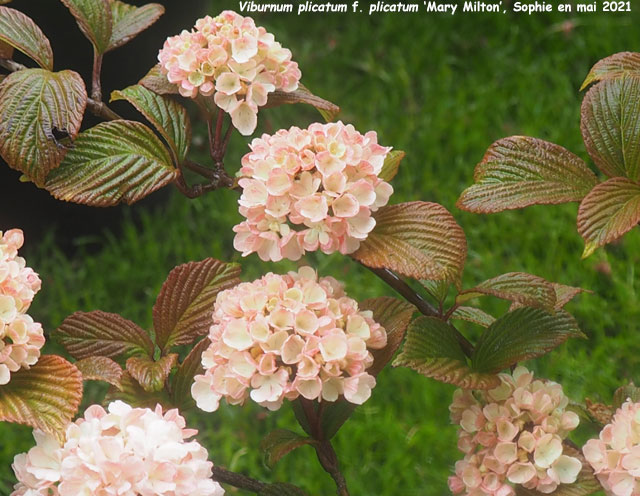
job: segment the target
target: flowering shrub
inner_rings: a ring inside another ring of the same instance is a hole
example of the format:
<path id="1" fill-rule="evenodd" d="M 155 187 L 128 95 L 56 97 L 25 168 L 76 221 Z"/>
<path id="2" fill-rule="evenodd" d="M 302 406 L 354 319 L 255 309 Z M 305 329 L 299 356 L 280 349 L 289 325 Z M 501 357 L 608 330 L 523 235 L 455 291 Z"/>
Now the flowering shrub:
<path id="1" fill-rule="evenodd" d="M 272 410 L 279 409 L 284 398 L 292 400 L 300 396 L 310 400 L 336 401 L 342 393 L 349 402 L 361 404 L 368 399 L 376 379 L 365 371 L 374 363 L 369 349 L 382 349 L 387 343 L 386 331 L 371 318 L 371 312 L 359 311 L 357 302 L 346 296 L 341 285 L 331 277 L 318 278 L 314 270 L 308 266 L 283 276 L 270 273 L 253 283 L 244 283 L 218 294 L 213 315 L 214 323 L 209 332 L 210 347 L 201 355 L 206 374 L 196 376 L 191 391 L 199 407 L 206 411 L 216 411 L 223 396 L 229 404 L 243 404 L 248 397 Z"/>
<path id="2" fill-rule="evenodd" d="M 176 84 L 182 96 L 193 98 L 200 94 L 204 96 L 214 95 L 216 105 L 230 114 L 234 125 L 243 135 L 250 135 L 256 129 L 258 108 L 266 104 L 268 94 L 276 90 L 290 92 L 297 89 L 301 74 L 297 64 L 291 60 L 292 53 L 275 40 L 274 36 L 261 27 L 257 27 L 252 19 L 228 10 L 214 18 L 207 16 L 197 21 L 192 32 L 184 30 L 182 34 L 168 38 L 158 56 L 162 69 L 170 82 Z"/>
<path id="3" fill-rule="evenodd" d="M 295 127 L 255 139 L 250 143 L 251 152 L 243 157 L 239 185 L 244 189 L 239 201 L 240 213 L 248 219 L 233 228 L 236 234 L 233 245 L 245 256 L 256 251 L 262 260 L 280 261 L 283 257 L 296 261 L 307 251 L 321 250 L 326 253 L 340 252 L 346 254 L 354 252 L 375 226 L 371 213 L 386 205 L 393 190 L 390 184 L 378 177 L 390 148 L 379 145 L 374 130 L 362 135 L 351 126 L 338 122 L 327 124 L 313 124 L 304 130 Z"/>
<path id="4" fill-rule="evenodd" d="M 598 439 L 590 439 L 583 448 L 584 455 L 608 494 L 618 496 L 640 496 L 640 402 L 635 403 L 628 400 L 617 410 L 611 422 L 604 427 L 600 434 Z"/>
<path id="5" fill-rule="evenodd" d="M 18 229 L 12 229 L 3 234 L 0 230 L 0 385 L 8 384 L 12 372 L 16 372 L 21 368 L 28 368 L 36 363 L 45 340 L 41 325 L 37 323 L 26 313 L 36 293 L 40 290 L 41 282 L 38 276 L 31 268 L 27 267 L 24 258 L 17 255 L 18 249 L 22 247 L 24 240 L 22 231 Z"/>
<path id="6" fill-rule="evenodd" d="M 551 493 L 561 484 L 569 484 L 575 482 L 582 465 L 579 459 L 563 454 L 562 440 L 579 424 L 579 417 L 573 412 L 565 410 L 568 400 L 559 384 L 549 381 L 533 380 L 533 374 L 523 367 L 519 367 L 511 374 L 499 374 L 502 382 L 500 387 L 475 395 L 469 390 L 457 390 L 450 408 L 452 421 L 460 425 L 458 447 L 466 456 L 456 463 L 456 475 L 449 478 L 450 489 L 456 494 L 510 496 L 515 494 L 515 490 L 509 483 L 516 484 L 545 493 Z"/>
<path id="7" fill-rule="evenodd" d="M 185 420 L 175 409 L 164 413 L 159 405 L 154 410 L 131 407 L 119 400 L 110 404 L 106 411 L 99 405 L 90 406 L 82 417 L 67 427 L 63 445 L 53 437 L 40 431 L 33 431 L 37 445 L 26 453 L 15 456 L 13 467 L 19 481 L 11 496 L 45 496 L 51 493 L 62 496 L 94 495 L 98 494 L 132 496 L 150 494 L 161 496 L 222 496 L 224 492 L 220 485 L 210 479 L 212 463 L 207 460 L 207 450 L 196 441 L 186 441 L 198 432 L 185 427 Z"/>

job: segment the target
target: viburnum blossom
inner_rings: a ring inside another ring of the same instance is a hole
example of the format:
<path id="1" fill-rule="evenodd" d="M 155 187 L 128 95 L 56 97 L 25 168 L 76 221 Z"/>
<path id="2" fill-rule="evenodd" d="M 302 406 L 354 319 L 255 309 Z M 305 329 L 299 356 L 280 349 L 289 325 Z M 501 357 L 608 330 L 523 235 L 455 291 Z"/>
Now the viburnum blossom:
<path id="1" fill-rule="evenodd" d="M 598 439 L 590 439 L 583 448 L 583 453 L 603 486 L 609 495 L 622 496 L 640 496 L 640 403 L 634 403 L 629 399 L 617 410 L 611 422 L 604 427 L 600 434 Z"/>
<path id="2" fill-rule="evenodd" d="M 243 135 L 250 135 L 256 129 L 258 107 L 266 105 L 268 94 L 276 90 L 291 92 L 297 89 L 301 75 L 298 64 L 292 61 L 290 50 L 283 48 L 265 28 L 256 26 L 254 20 L 228 10 L 214 18 L 207 16 L 197 21 L 192 31 L 183 30 L 181 34 L 168 38 L 158 56 L 162 70 L 170 82 L 176 84 L 181 95 L 194 98 L 199 94 L 206 96 L 212 95 L 217 106 L 231 115 L 233 124 Z"/>
<path id="3" fill-rule="evenodd" d="M 370 131 L 363 135 L 352 126 L 338 122 L 326 124 L 314 123 L 304 130 L 294 127 L 254 139 L 250 145 L 251 151 L 243 157 L 239 185 L 244 189 L 239 202 L 239 211 L 247 220 L 234 227 L 235 232 L 234 247 L 245 256 L 256 251 L 262 260 L 280 261 L 283 257 L 296 261 L 307 251 L 321 250 L 327 254 L 337 251 L 346 254 L 354 252 L 376 225 L 371 213 L 386 205 L 393 190 L 392 186 L 379 177 L 385 158 L 391 149 L 378 144 L 376 131 Z"/>
<path id="4" fill-rule="evenodd" d="M 458 447 L 466 456 L 455 465 L 456 475 L 449 477 L 449 486 L 453 493 L 474 496 L 512 496 L 516 493 L 512 484 L 518 484 L 542 493 L 551 493 L 561 484 L 574 483 L 583 465 L 578 458 L 564 454 L 562 442 L 570 431 L 577 427 L 580 418 L 573 412 L 564 410 L 569 402 L 560 385 L 551 381 L 533 380 L 533 374 L 523 367 L 517 367 L 512 374 L 500 374 L 502 385 L 492 390 L 472 393 L 468 390 L 457 390 L 450 408 L 452 421 L 460 425 Z"/>
<path id="5" fill-rule="evenodd" d="M 33 434 L 37 444 L 27 452 L 16 456 L 12 465 L 18 481 L 11 496 L 149 496 L 221 496 L 225 493 L 220 485 L 211 479 L 212 463 L 207 460 L 207 450 L 196 441 L 185 441 L 198 432 L 185 427 L 184 418 L 174 409 L 163 413 L 160 405 L 153 410 L 146 408 L 133 408 L 119 400 L 108 405 L 108 412 L 98 405 L 88 407 L 84 416 L 67 427 L 63 446 L 52 435 L 36 430 Z"/>
<path id="6" fill-rule="evenodd" d="M 308 266 L 282 276 L 271 273 L 251 283 L 243 283 L 218 295 L 209 336 L 211 344 L 201 357 L 206 374 L 196 376 L 191 391 L 198 407 L 206 411 L 215 411 L 219 406 L 220 399 L 224 397 L 229 404 L 243 404 L 248 397 L 271 410 L 279 408 L 285 398 L 291 400 L 301 396 L 309 400 L 336 401 L 341 394 L 350 402 L 360 405 L 369 398 L 376 381 L 367 371 L 374 361 L 370 350 L 383 348 L 387 341 L 385 329 L 373 320 L 371 311 L 360 311 L 356 301 L 346 296 L 341 285 L 331 277 L 318 278 L 314 270 Z"/>
<path id="7" fill-rule="evenodd" d="M 12 229 L 3 234 L 0 230 L 0 385 L 8 384 L 11 373 L 35 364 L 40 356 L 40 351 L 45 341 L 42 326 L 26 314 L 35 294 L 40 290 L 41 282 L 38 276 L 31 268 L 27 267 L 24 258 L 17 255 L 19 248 L 23 245 L 24 239 L 23 232 L 19 229 Z"/>

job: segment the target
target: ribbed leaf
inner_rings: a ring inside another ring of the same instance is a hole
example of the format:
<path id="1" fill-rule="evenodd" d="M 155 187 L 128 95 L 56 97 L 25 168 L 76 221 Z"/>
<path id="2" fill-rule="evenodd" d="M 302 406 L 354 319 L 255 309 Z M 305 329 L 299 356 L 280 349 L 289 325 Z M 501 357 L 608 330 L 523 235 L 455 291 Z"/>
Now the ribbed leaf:
<path id="1" fill-rule="evenodd" d="M 126 363 L 127 372 L 142 386 L 145 391 L 150 392 L 160 391 L 164 388 L 165 382 L 177 360 L 178 354 L 170 354 L 160 358 L 156 361 L 147 356 L 129 358 Z"/>
<path id="2" fill-rule="evenodd" d="M 591 84 L 600 81 L 607 79 L 614 79 L 619 78 L 626 74 L 630 74 L 640 76 L 640 53 L 632 52 L 621 52 L 605 58 L 599 61 L 593 66 L 582 85 L 581 91 Z"/>
<path id="3" fill-rule="evenodd" d="M 131 354 L 152 356 L 154 351 L 154 345 L 147 333 L 136 324 L 116 314 L 98 311 L 90 312 L 77 312 L 67 317 L 53 334 L 73 357 L 79 360 L 90 357 L 99 356 L 114 358 L 124 354 Z"/>
<path id="4" fill-rule="evenodd" d="M 420 283 L 425 289 L 438 303 L 443 304 L 449 292 L 450 282 L 444 281 L 420 280 Z"/>
<path id="5" fill-rule="evenodd" d="M 580 205 L 577 220 L 579 233 L 585 239 L 585 245 L 583 256 L 585 258 L 592 254 L 597 248 L 617 239 L 637 225 L 640 220 L 640 184 L 636 183 L 625 178 L 613 178 L 596 186 L 584 199 Z"/>
<path id="6" fill-rule="evenodd" d="M 463 306 L 458 306 L 451 315 L 451 319 L 459 319 L 474 323 L 484 327 L 489 327 L 496 319 L 489 314 L 475 307 Z"/>
<path id="7" fill-rule="evenodd" d="M 382 170 L 377 176 L 386 181 L 389 182 L 396 176 L 400 164 L 406 155 L 404 151 L 398 150 L 391 150 L 385 158 Z"/>
<path id="8" fill-rule="evenodd" d="M 578 287 L 574 287 L 566 285 L 556 283 L 552 283 L 553 286 L 556 293 L 556 302 L 555 309 L 559 310 L 565 306 L 569 302 L 579 294 L 585 292 L 589 293 L 592 292 Z"/>
<path id="9" fill-rule="evenodd" d="M 603 426 L 611 422 L 612 418 L 614 414 L 614 409 L 610 406 L 602 403 L 592 402 L 589 398 L 585 398 L 585 408 L 589 421 L 598 423 Z"/>
<path id="10" fill-rule="evenodd" d="M 0 87 L 0 153 L 9 166 L 22 172 L 38 185 L 42 185 L 48 173 L 59 166 L 71 146 L 67 138 L 75 139 L 79 132 L 87 100 L 87 95 L 83 80 L 77 73 L 68 70 L 56 73 L 41 69 L 28 69 L 14 72 L 5 79 Z"/>
<path id="11" fill-rule="evenodd" d="M 166 75 L 162 73 L 159 63 L 157 64 L 149 70 L 149 72 L 137 83 L 159 95 L 180 94 L 179 93 L 177 86 L 169 82 Z"/>
<path id="12" fill-rule="evenodd" d="M 484 373 L 495 373 L 507 368 L 518 362 L 541 356 L 564 342 L 571 337 L 585 337 L 574 318 L 569 314 L 562 310 L 550 313 L 538 308 L 522 307 L 507 313 L 496 320 L 482 335 L 476 345 L 472 360 L 473 370 Z"/>
<path id="13" fill-rule="evenodd" d="M 560 146 L 535 138 L 520 136 L 514 136 L 500 140 L 491 145 L 483 159 L 476 167 L 474 175 L 475 184 L 466 189 L 459 198 L 457 205 L 461 209 L 477 213 L 492 213 L 512 209 L 517 209 L 536 204 L 556 204 L 581 200 L 597 182 L 596 176 L 579 157 Z"/>
<path id="14" fill-rule="evenodd" d="M 53 70 L 53 54 L 49 40 L 31 18 L 19 11 L 8 7 L 0 7 L 0 40 L 5 42 L 22 52 L 38 63 L 44 69 Z"/>
<path id="15" fill-rule="evenodd" d="M 164 409 L 173 408 L 175 407 L 169 399 L 165 390 L 154 392 L 148 392 L 125 370 L 121 379 L 121 389 L 111 387 L 106 396 L 104 402 L 109 403 L 116 400 L 121 400 L 134 407 L 149 408 L 154 408 L 158 404 L 162 405 Z"/>
<path id="16" fill-rule="evenodd" d="M 207 337 L 196 344 L 180 365 L 172 381 L 171 390 L 173 402 L 176 406 L 182 410 L 187 409 L 195 404 L 191 394 L 191 387 L 193 383 L 193 379 L 195 375 L 203 373 L 203 367 L 201 361 L 202 353 L 211 345 Z"/>
<path id="17" fill-rule="evenodd" d="M 496 375 L 475 372 L 468 366 L 466 358 L 455 336 L 455 329 L 449 324 L 437 318 L 423 316 L 413 321 L 408 328 L 406 341 L 401 352 L 394 361 L 393 365 L 411 368 L 419 373 L 442 382 L 454 384 L 462 388 L 489 389 L 497 386 L 501 383 Z"/>
<path id="18" fill-rule="evenodd" d="M 302 103 L 311 105 L 316 108 L 327 122 L 333 121 L 340 111 L 340 107 L 315 95 L 300 83 L 298 89 L 291 92 L 284 92 L 279 90 L 269 93 L 267 103 L 264 108 L 279 106 L 285 104 L 293 104 Z"/>
<path id="19" fill-rule="evenodd" d="M 261 491 L 257 496 L 308 496 L 305 492 L 293 485 L 286 483 L 272 483 L 274 484 L 269 484 L 264 488 Z"/>
<path id="20" fill-rule="evenodd" d="M 219 292 L 232 287 L 239 283 L 240 266 L 236 264 L 228 264 L 209 258 L 199 262 L 192 262 L 178 266 L 172 270 L 163 285 L 159 295 L 153 308 L 153 318 L 157 344 L 163 349 L 176 345 L 192 343 L 197 337 L 206 334 L 212 324 L 212 316 L 215 301 Z"/>
<path id="21" fill-rule="evenodd" d="M 63 4 L 67 7 L 75 18 L 80 29 L 83 33 L 92 43 L 98 53 L 103 53 L 108 50 L 112 33 L 112 25 L 113 23 L 111 9 L 109 0 L 61 0 Z"/>
<path id="22" fill-rule="evenodd" d="M 186 111 L 184 107 L 170 98 L 159 95 L 139 85 L 134 85 L 119 91 L 114 91 L 111 95 L 111 101 L 120 100 L 126 100 L 134 106 L 158 131 L 166 140 L 173 153 L 176 165 L 180 164 L 186 157 L 189 147 L 191 136 L 191 124 Z"/>
<path id="23" fill-rule="evenodd" d="M 489 295 L 519 303 L 523 305 L 551 310 L 555 307 L 556 301 L 556 292 L 552 284 L 540 277 L 526 273 L 516 272 L 511 272 L 492 278 L 481 283 L 471 289 L 461 292 L 456 299 L 456 303 L 462 303 L 478 296 L 485 295 Z"/>
<path id="24" fill-rule="evenodd" d="M 272 469 L 278 461 L 284 456 L 294 450 L 302 446 L 315 443 L 313 439 L 301 435 L 289 430 L 283 429 L 276 429 L 268 434 L 260 443 L 260 447 L 264 454 L 265 464 Z"/>
<path id="25" fill-rule="evenodd" d="M 604 80 L 591 88 L 584 97 L 581 109 L 581 131 L 588 152 L 601 171 L 610 177 L 625 176 L 635 181 L 640 178 L 640 77 L 625 75 L 619 78 Z"/>
<path id="26" fill-rule="evenodd" d="M 83 380 L 93 380 L 106 382 L 120 389 L 120 381 L 123 371 L 119 364 L 109 358 L 101 356 L 92 356 L 78 361 L 74 364 L 81 372 Z"/>
<path id="27" fill-rule="evenodd" d="M 61 357 L 54 355 L 45 355 L 40 357 L 39 361 L 29 369 L 22 369 L 12 374 L 10 382 L 4 386 L 0 386 L 0 421 L 5 421 L 25 424 L 59 436 L 77 412 L 82 395 L 82 376 L 76 367 Z"/>
<path id="28" fill-rule="evenodd" d="M 629 399 L 635 403 L 640 402 L 640 388 L 636 387 L 634 383 L 632 382 L 628 384 L 617 389 L 614 394 L 613 401 L 613 408 L 617 409 L 625 402 Z"/>
<path id="29" fill-rule="evenodd" d="M 168 150 L 148 127 L 138 122 L 118 120 L 99 124 L 78 135 L 74 148 L 69 152 L 58 169 L 54 170 L 47 179 L 45 187 L 55 197 L 62 200 L 94 206 L 114 206 L 122 201 L 132 204 L 173 181 L 177 175 Z"/>
<path id="30" fill-rule="evenodd" d="M 140 7 L 136 7 L 117 0 L 111 0 L 112 30 L 109 45 L 107 51 L 117 48 L 127 43 L 142 31 L 146 29 L 154 23 L 164 12 L 164 8 L 161 4 L 153 3 L 147 4 Z"/>
<path id="31" fill-rule="evenodd" d="M 376 226 L 359 248 L 352 256 L 365 265 L 375 268 L 387 268 L 409 277 L 420 279 L 459 281 L 467 253 L 467 246 L 464 232 L 449 212 L 439 204 L 417 201 L 383 207 L 375 214 Z"/>

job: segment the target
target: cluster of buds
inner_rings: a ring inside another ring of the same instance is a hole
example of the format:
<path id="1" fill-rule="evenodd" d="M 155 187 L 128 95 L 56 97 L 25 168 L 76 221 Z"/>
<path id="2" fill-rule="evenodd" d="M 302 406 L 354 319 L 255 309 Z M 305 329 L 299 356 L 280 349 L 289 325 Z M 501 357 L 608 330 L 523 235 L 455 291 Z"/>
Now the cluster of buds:
<path id="1" fill-rule="evenodd" d="M 310 400 L 336 401 L 340 395 L 352 403 L 361 404 L 369 398 L 376 381 L 367 371 L 374 361 L 370 349 L 380 349 L 386 345 L 387 339 L 385 329 L 372 320 L 371 312 L 358 310 L 358 302 L 346 296 L 341 285 L 331 277 L 318 278 L 314 270 L 307 266 L 283 276 L 271 273 L 251 283 L 243 283 L 218 295 L 213 316 L 214 322 L 209 334 L 211 345 L 201 356 L 205 374 L 196 376 L 191 392 L 199 407 L 207 412 L 218 409 L 220 399 L 224 397 L 229 404 L 243 404 L 248 397 L 273 411 L 280 407 L 284 399 L 294 400 L 300 396 Z"/>
<path id="2" fill-rule="evenodd" d="M 194 98 L 199 94 L 206 96 L 213 95 L 216 105 L 231 115 L 233 124 L 243 135 L 250 135 L 256 129 L 258 108 L 266 104 L 268 94 L 276 90 L 290 92 L 297 89 L 301 74 L 296 62 L 291 61 L 291 52 L 275 40 L 274 36 L 261 27 L 257 27 L 251 18 L 242 16 L 232 11 L 225 11 L 214 18 L 208 16 L 198 20 L 193 31 L 184 31 L 179 35 L 168 38 L 158 56 L 162 70 L 170 82 L 177 85 L 181 95 Z"/>
<path id="3" fill-rule="evenodd" d="M 450 408 L 452 421 L 460 426 L 458 447 L 466 456 L 455 465 L 456 475 L 449 478 L 449 486 L 453 493 L 474 496 L 512 496 L 516 493 L 512 484 L 518 484 L 545 494 L 553 492 L 560 484 L 574 483 L 582 467 L 581 461 L 577 458 L 563 454 L 563 439 L 579 424 L 579 417 L 573 412 L 565 410 L 568 400 L 559 384 L 549 381 L 533 380 L 533 374 L 523 367 L 519 367 L 511 374 L 500 374 L 502 385 L 489 391 L 472 393 L 468 390 L 457 390 Z"/>
<path id="4" fill-rule="evenodd" d="M 608 494 L 618 496 L 640 496 L 640 403 L 634 403 L 629 399 L 616 412 L 611 422 L 604 427 L 598 439 L 589 440 L 582 449 L 585 457 L 593 469 L 600 482 Z"/>
<path id="5" fill-rule="evenodd" d="M 328 254 L 337 251 L 346 254 L 354 252 L 376 224 L 371 214 L 387 203 L 393 191 L 391 185 L 378 177 L 390 148 L 379 145 L 374 130 L 362 135 L 351 126 L 338 122 L 326 124 L 314 123 L 304 130 L 295 127 L 253 140 L 250 146 L 251 152 L 243 157 L 239 184 L 243 188 L 239 211 L 247 220 L 234 227 L 235 232 L 234 247 L 245 256 L 256 251 L 262 260 L 278 261 L 284 258 L 297 260 L 307 251 L 321 250 Z"/>
<path id="6" fill-rule="evenodd" d="M 31 268 L 27 267 L 24 258 L 17 255 L 19 248 L 23 245 L 24 239 L 22 231 L 18 229 L 12 229 L 3 234 L 0 230 L 0 385 L 8 384 L 11 373 L 35 364 L 40 356 L 40 350 L 44 344 L 45 340 L 41 325 L 37 323 L 26 313 L 36 293 L 40 290 L 41 282 L 38 276 Z"/>
<path id="7" fill-rule="evenodd" d="M 108 412 L 98 405 L 88 407 L 84 416 L 67 427 L 63 446 L 52 436 L 36 430 L 34 434 L 37 445 L 27 452 L 16 456 L 12 466 L 19 482 L 10 496 L 50 496 L 108 495 L 133 496 L 144 495 L 167 496 L 221 496 L 225 493 L 220 485 L 212 480 L 212 463 L 207 460 L 208 452 L 198 442 L 185 440 L 196 434 L 195 430 L 185 429 L 185 422 L 175 409 L 163 414 L 160 405 L 154 410 L 146 408 L 133 408 L 119 400 L 108 405 Z"/>

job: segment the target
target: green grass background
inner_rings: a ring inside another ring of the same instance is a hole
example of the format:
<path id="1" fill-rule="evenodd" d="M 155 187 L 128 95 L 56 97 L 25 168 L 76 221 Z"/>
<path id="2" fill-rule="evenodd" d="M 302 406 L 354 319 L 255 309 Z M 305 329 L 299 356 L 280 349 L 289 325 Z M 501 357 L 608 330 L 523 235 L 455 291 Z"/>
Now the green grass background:
<path id="1" fill-rule="evenodd" d="M 341 118 L 363 131 L 377 129 L 380 142 L 408 152 L 395 181 L 393 202 L 418 199 L 439 202 L 449 209 L 466 231 L 469 247 L 464 283 L 468 286 L 506 271 L 527 271 L 555 281 L 592 290 L 567 306 L 590 339 L 569 342 L 542 359 L 527 363 L 539 374 L 562 383 L 576 401 L 588 397 L 609 401 L 616 386 L 629 379 L 640 380 L 638 273 L 640 234 L 637 229 L 619 242 L 581 262 L 582 242 L 575 229 L 576 205 L 540 207 L 488 216 L 470 215 L 455 208 L 455 199 L 472 180 L 473 169 L 493 140 L 514 134 L 535 136 L 558 143 L 587 159 L 579 131 L 580 83 L 595 61 L 618 51 L 639 50 L 637 5 L 633 14 L 441 15 L 263 15 L 256 19 L 293 52 L 302 69 L 304 83 L 315 92 L 341 105 Z M 232 246 L 232 226 L 239 221 L 235 193 L 222 191 L 191 201 L 175 193 L 161 206 L 148 212 L 131 207 L 120 230 L 75 240 L 76 254 L 69 258 L 57 251 L 54 227 L 46 243 L 24 249 L 29 262 L 42 276 L 43 286 L 30 311 L 50 332 L 72 311 L 100 309 L 117 313 L 149 327 L 154 299 L 168 271 L 177 264 L 209 257 L 240 261 Z M 383 371 L 371 400 L 358 409 L 334 441 L 353 495 L 382 495 L 433 496 L 447 494 L 446 479 L 460 454 L 455 449 L 456 429 L 449 424 L 447 407 L 454 389 L 402 368 Z M 263 466 L 258 447 L 261 438 L 275 427 L 297 428 L 288 406 L 272 414 L 250 403 L 242 408 L 224 406 L 215 414 L 187 413 L 214 462 L 265 480 L 292 482 L 319 496 L 335 492 L 329 477 L 320 469 L 311 448 L 305 447 L 283 459 L 272 472 Z M 365 270 L 341 256 L 310 255 L 306 260 L 325 274 L 344 280 L 350 295 L 358 299 L 392 293 Z M 4 424 L 0 426 L 0 494 L 9 494 L 13 479 L 9 466 L 13 456 L 31 447 L 30 429 Z M 320 117 L 311 109 L 297 106 L 260 112 L 262 130 L 271 131 L 294 124 L 304 126 Z M 247 281 L 271 270 L 283 272 L 293 264 L 264 264 L 252 255 L 242 262 Z M 235 173 L 248 140 L 235 135 L 226 167 Z M 506 309 L 503 303 L 482 300 L 483 309 L 497 313 Z M 238 8 L 237 2 L 215 2 L 208 13 L 214 14 L 225 8 Z M 201 150 L 194 149 L 193 156 L 205 160 Z M 478 330 L 461 326 L 472 337 Z M 583 429 L 577 440 L 593 434 Z"/>

